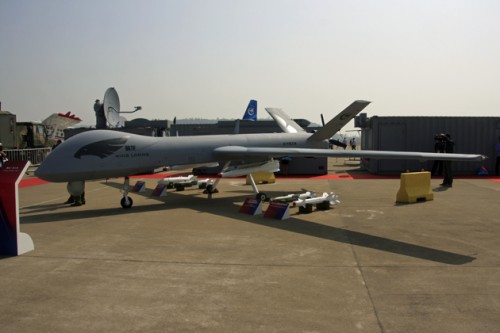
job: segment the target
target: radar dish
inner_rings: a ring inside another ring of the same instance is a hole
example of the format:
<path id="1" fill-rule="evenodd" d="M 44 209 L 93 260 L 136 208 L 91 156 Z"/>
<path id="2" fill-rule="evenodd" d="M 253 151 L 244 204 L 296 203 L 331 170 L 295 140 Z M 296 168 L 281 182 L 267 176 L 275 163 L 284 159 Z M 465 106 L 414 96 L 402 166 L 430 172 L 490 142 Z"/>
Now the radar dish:
<path id="1" fill-rule="evenodd" d="M 125 122 L 128 120 L 125 117 L 121 116 L 119 118 L 119 127 L 125 127 Z"/>
<path id="2" fill-rule="evenodd" d="M 110 128 L 120 127 L 120 103 L 118 95 L 115 89 L 111 87 L 106 90 L 103 101 L 104 111 L 105 116 Z"/>

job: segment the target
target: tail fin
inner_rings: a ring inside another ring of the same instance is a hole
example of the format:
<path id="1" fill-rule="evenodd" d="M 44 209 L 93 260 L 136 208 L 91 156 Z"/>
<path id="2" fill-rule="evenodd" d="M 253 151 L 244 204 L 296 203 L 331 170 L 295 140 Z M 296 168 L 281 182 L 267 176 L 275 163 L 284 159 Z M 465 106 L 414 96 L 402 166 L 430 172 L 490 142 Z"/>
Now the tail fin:
<path id="1" fill-rule="evenodd" d="M 46 118 L 42 123 L 46 128 L 49 139 L 54 141 L 54 142 L 58 139 L 64 139 L 64 135 L 63 130 L 68 127 L 75 125 L 81 122 L 81 119 L 70 112 L 64 113 L 55 113 Z"/>
<path id="2" fill-rule="evenodd" d="M 276 108 L 266 108 L 266 110 L 273 118 L 284 132 L 289 133 L 296 133 L 305 132 L 305 130 L 301 127 L 284 112 L 280 109 Z"/>
<path id="3" fill-rule="evenodd" d="M 242 119 L 245 120 L 257 121 L 257 101 L 255 100 L 250 100 L 250 101 L 244 114 Z"/>
<path id="4" fill-rule="evenodd" d="M 308 140 L 317 141 L 322 141 L 330 138 L 342 128 L 369 104 L 371 102 L 362 100 L 356 100 L 325 125 L 313 134 Z"/>

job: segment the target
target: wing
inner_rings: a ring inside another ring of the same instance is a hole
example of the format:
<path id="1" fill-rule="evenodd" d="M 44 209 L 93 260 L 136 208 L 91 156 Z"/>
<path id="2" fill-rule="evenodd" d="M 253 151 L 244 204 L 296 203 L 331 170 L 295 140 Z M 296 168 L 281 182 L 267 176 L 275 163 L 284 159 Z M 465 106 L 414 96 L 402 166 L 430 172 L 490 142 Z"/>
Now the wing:
<path id="1" fill-rule="evenodd" d="M 452 154 L 438 153 L 416 152 L 394 151 L 384 151 L 354 150 L 350 151 L 342 150 L 317 149 L 303 148 L 283 148 L 271 147 L 267 148 L 257 147 L 227 146 L 215 148 L 214 153 L 219 156 L 226 158 L 243 158 L 251 156 L 281 157 L 285 156 L 298 157 L 354 157 L 378 159 L 391 159 L 428 160 L 466 161 L 481 161 L 487 158 L 486 156 L 477 154 Z"/>

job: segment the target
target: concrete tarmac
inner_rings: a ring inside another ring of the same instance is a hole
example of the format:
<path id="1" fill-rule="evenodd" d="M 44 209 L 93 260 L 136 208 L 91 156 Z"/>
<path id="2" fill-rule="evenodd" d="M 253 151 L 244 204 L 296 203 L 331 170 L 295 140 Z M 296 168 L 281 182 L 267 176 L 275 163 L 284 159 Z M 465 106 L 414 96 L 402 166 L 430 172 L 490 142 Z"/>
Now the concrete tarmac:
<path id="1" fill-rule="evenodd" d="M 303 188 L 320 193 L 334 191 L 342 203 L 330 210 L 299 215 L 294 208 L 290 219 L 283 221 L 241 214 L 238 210 L 245 198 L 253 195 L 243 179 L 224 179 L 219 184 L 220 193 L 209 199 L 195 188 L 180 192 L 169 191 L 166 197 L 150 197 L 157 179 L 145 179 L 148 190 L 143 193 L 131 193 L 135 206 L 124 210 L 119 205 L 121 180 L 93 181 L 86 185 L 87 204 L 78 208 L 64 205 L 67 195 L 65 184 L 44 184 L 20 189 L 21 231 L 30 234 L 36 249 L 19 257 L 0 257 L 0 332 L 380 332 L 500 332 L 500 183 L 498 179 L 455 179 L 453 188 L 439 188 L 440 179 L 433 179 L 434 200 L 412 204 L 395 204 L 400 179 L 338 177 L 334 180 L 296 179 L 278 179 L 276 184 L 261 185 L 260 190 L 272 196 L 298 192 Z M 331 174 L 337 172 L 339 160 L 333 158 Z"/>

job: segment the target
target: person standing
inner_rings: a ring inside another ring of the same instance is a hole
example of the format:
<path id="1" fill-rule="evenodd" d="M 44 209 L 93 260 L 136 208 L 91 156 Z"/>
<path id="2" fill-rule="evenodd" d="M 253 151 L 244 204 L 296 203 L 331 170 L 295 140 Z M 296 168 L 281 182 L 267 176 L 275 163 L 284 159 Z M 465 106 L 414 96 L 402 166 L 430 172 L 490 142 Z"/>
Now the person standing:
<path id="1" fill-rule="evenodd" d="M 27 148 L 35 148 L 34 139 L 34 132 L 33 127 L 31 124 L 27 126 L 27 130 L 26 139 Z"/>
<path id="2" fill-rule="evenodd" d="M 495 147 L 496 155 L 496 164 L 495 169 L 497 177 L 499 175 L 500 163 L 500 138 L 499 136 L 498 141 Z"/>
<path id="3" fill-rule="evenodd" d="M 7 155 L 3 150 L 3 145 L 4 144 L 0 143 L 0 168 L 3 167 L 3 164 L 8 161 Z"/>
<path id="4" fill-rule="evenodd" d="M 63 203 L 66 204 L 71 204 L 71 206 L 81 206 L 83 203 L 83 205 L 86 203 L 85 198 L 85 191 L 83 191 L 81 195 L 77 196 L 70 194 L 69 198 Z M 62 140 L 58 139 L 56 144 L 52 147 L 53 150 L 57 148 L 61 143 L 62 145 Z M 68 181 L 67 189 L 68 187 L 68 193 L 69 191 L 70 184 Z"/>
<path id="5" fill-rule="evenodd" d="M 95 112 L 96 118 L 96 129 L 106 129 L 107 127 L 106 122 L 106 118 L 104 112 L 104 107 L 102 103 L 101 103 L 99 99 L 96 99 L 96 100 L 93 107 Z"/>
<path id="6" fill-rule="evenodd" d="M 446 136 L 443 134 L 437 134 L 434 138 L 435 142 L 434 147 L 434 152 L 437 153 L 443 153 L 445 152 L 446 140 Z M 431 175 L 436 176 L 434 175 L 441 176 L 442 176 L 443 172 L 443 161 L 441 160 L 435 160 L 432 167 L 431 171 Z"/>
<path id="7" fill-rule="evenodd" d="M 53 150 L 59 146 L 62 142 L 61 138 L 60 140 L 59 138 L 56 143 L 52 146 L 52 150 Z"/>
<path id="8" fill-rule="evenodd" d="M 72 206 L 79 206 L 84 205 L 86 204 L 85 195 L 85 191 L 84 189 L 81 195 L 72 195 L 70 192 L 70 195 L 66 202 L 63 203 L 65 204 L 69 204 Z M 69 192 L 70 183 L 68 183 L 67 187 Z"/>
<path id="9" fill-rule="evenodd" d="M 453 177 L 451 165 L 451 161 L 444 161 L 443 164 L 444 177 L 443 182 L 440 186 L 448 187 L 452 187 L 453 181 Z M 454 142 L 451 138 L 451 134 L 447 134 L 444 136 L 445 140 L 445 153 L 453 153 L 454 151 L 454 147 L 455 143 Z"/>
<path id="10" fill-rule="evenodd" d="M 356 150 L 356 144 L 357 146 L 356 141 L 356 139 L 353 137 L 350 141 L 351 148 L 352 150 Z"/>

